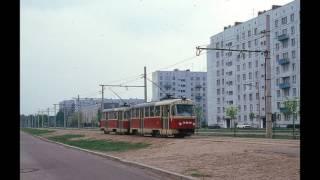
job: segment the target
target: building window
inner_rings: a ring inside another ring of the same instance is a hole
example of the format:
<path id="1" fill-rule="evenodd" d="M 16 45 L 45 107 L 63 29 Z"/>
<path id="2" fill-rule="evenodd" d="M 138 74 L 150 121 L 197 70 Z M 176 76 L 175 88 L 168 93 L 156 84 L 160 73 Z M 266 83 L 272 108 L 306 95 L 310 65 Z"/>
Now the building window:
<path id="1" fill-rule="evenodd" d="M 280 68 L 278 67 L 276 67 L 276 74 L 280 74 Z"/>
<path id="2" fill-rule="evenodd" d="M 252 94 L 249 94 L 249 100 L 252 101 Z"/>
<path id="3" fill-rule="evenodd" d="M 258 79 L 258 71 L 256 71 L 255 74 L 255 78 Z"/>
<path id="4" fill-rule="evenodd" d="M 276 43 L 276 50 L 279 50 L 279 43 Z"/>
<path id="5" fill-rule="evenodd" d="M 217 85 L 220 85 L 220 80 L 217 80 Z"/>
<path id="6" fill-rule="evenodd" d="M 294 26 L 291 26 L 291 34 L 294 34 L 295 33 L 295 29 Z"/>
<path id="7" fill-rule="evenodd" d="M 279 78 L 277 78 L 276 81 L 276 85 L 279 85 Z"/>
<path id="8" fill-rule="evenodd" d="M 296 55 L 295 50 L 293 50 L 292 53 L 292 59 L 295 59 Z"/>
<path id="9" fill-rule="evenodd" d="M 160 76 L 160 80 L 163 80 L 163 78 L 164 77 Z"/>
<path id="10" fill-rule="evenodd" d="M 278 36 L 278 31 L 276 31 L 275 34 L 275 38 L 279 37 Z"/>
<path id="11" fill-rule="evenodd" d="M 249 30 L 248 33 L 248 37 L 252 36 L 251 35 L 251 30 Z"/>
<path id="12" fill-rule="evenodd" d="M 256 93 L 256 100 L 259 100 L 259 93 Z"/>
<path id="13" fill-rule="evenodd" d="M 295 71 L 295 63 L 292 63 L 292 71 Z"/>
<path id="14" fill-rule="evenodd" d="M 240 95 L 238 95 L 238 101 L 240 101 Z M 240 106 L 239 105 L 239 107 L 240 107 Z M 240 110 L 240 109 L 239 108 L 239 110 Z"/>
<path id="15" fill-rule="evenodd" d="M 251 41 L 248 41 L 248 48 L 251 48 Z"/>
<path id="16" fill-rule="evenodd" d="M 290 21 L 293 22 L 294 20 L 294 14 L 291 14 L 290 17 Z"/>
<path id="17" fill-rule="evenodd" d="M 255 41 L 255 46 L 259 45 L 258 44 L 258 40 L 257 39 L 253 40 Z"/>
<path id="18" fill-rule="evenodd" d="M 294 46 L 295 46 L 295 39 L 293 39 L 295 38 L 291 39 L 291 45 Z"/>
<path id="19" fill-rule="evenodd" d="M 287 59 L 288 57 L 288 52 L 282 54 L 284 59 Z"/>
<path id="20" fill-rule="evenodd" d="M 245 39 L 245 33 L 243 31 L 242 35 L 242 39 Z"/>
<path id="21" fill-rule="evenodd" d="M 249 79 L 252 79 L 252 74 L 253 73 L 249 72 Z M 250 87 L 251 87 L 251 86 L 250 85 Z"/>
<path id="22" fill-rule="evenodd" d="M 243 79 L 245 82 L 246 78 L 246 74 L 243 74 Z"/>
<path id="23" fill-rule="evenodd" d="M 242 49 L 245 49 L 245 43 L 242 43 Z"/>
<path id="24" fill-rule="evenodd" d="M 237 65 L 237 71 L 240 71 L 240 65 Z"/>
<path id="25" fill-rule="evenodd" d="M 259 111 L 259 107 L 260 108 L 258 103 L 257 105 L 256 103 L 256 110 Z"/>
<path id="26" fill-rule="evenodd" d="M 284 17 L 281 19 L 282 25 L 287 24 L 287 17 Z"/>
<path id="27" fill-rule="evenodd" d="M 288 41 L 283 41 L 282 46 L 283 44 L 283 48 L 287 48 L 288 46 Z"/>
<path id="28" fill-rule="evenodd" d="M 240 85 L 237 86 L 238 92 L 240 92 Z"/>
<path id="29" fill-rule="evenodd" d="M 246 101 L 246 94 L 243 95 L 243 100 Z M 244 85 L 244 87 L 245 87 L 245 86 Z"/>
<path id="30" fill-rule="evenodd" d="M 220 95 L 220 89 L 217 89 L 217 95 Z"/>
<path id="31" fill-rule="evenodd" d="M 277 109 L 280 109 L 280 102 L 277 102 Z"/>
<path id="32" fill-rule="evenodd" d="M 292 83 L 295 84 L 296 82 L 296 75 L 292 76 Z"/>
<path id="33" fill-rule="evenodd" d="M 243 63 L 243 70 L 247 69 L 246 68 L 246 63 Z"/>
<path id="34" fill-rule="evenodd" d="M 216 63 L 216 67 L 219 67 L 219 63 L 221 62 L 217 61 Z"/>
<path id="35" fill-rule="evenodd" d="M 217 107 L 217 112 L 220 113 L 220 109 L 221 111 L 220 107 Z"/>
<path id="36" fill-rule="evenodd" d="M 237 82 L 240 82 L 240 75 L 237 75 Z"/>
<path id="37" fill-rule="evenodd" d="M 249 64 L 249 69 L 253 68 L 252 67 L 252 62 L 247 63 Z"/>
<path id="38" fill-rule="evenodd" d="M 244 111 L 248 110 L 247 109 L 247 106 L 245 104 L 244 106 Z"/>
<path id="39" fill-rule="evenodd" d="M 293 90 L 292 93 L 293 91 L 292 95 L 295 96 L 296 96 L 296 88 L 291 89 Z"/>
<path id="40" fill-rule="evenodd" d="M 217 76 L 220 76 L 220 71 L 218 70 L 217 72 Z"/>
<path id="41" fill-rule="evenodd" d="M 239 34 L 237 34 L 237 41 L 239 41 Z"/>
<path id="42" fill-rule="evenodd" d="M 222 94 L 224 94 L 224 88 L 222 88 Z"/>
<path id="43" fill-rule="evenodd" d="M 257 35 L 257 28 L 255 28 L 254 31 L 254 35 Z"/>
<path id="44" fill-rule="evenodd" d="M 256 60 L 255 62 L 255 66 L 258 67 L 258 61 Z"/>
<path id="45" fill-rule="evenodd" d="M 219 52 L 216 52 L 216 58 L 219 58 Z"/>
<path id="46" fill-rule="evenodd" d="M 278 25 L 278 20 L 275 20 L 275 26 L 277 29 Z"/>

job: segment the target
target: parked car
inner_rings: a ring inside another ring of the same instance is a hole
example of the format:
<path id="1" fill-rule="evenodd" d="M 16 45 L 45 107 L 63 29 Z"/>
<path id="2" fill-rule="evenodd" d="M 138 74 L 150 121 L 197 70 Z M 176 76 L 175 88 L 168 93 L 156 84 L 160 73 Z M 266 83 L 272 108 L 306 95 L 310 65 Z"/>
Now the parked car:
<path id="1" fill-rule="evenodd" d="M 216 124 L 215 125 L 209 126 L 207 127 L 210 129 L 220 129 L 222 127 L 220 125 Z"/>
<path id="2" fill-rule="evenodd" d="M 252 126 L 250 125 L 237 125 L 237 128 L 252 128 Z"/>

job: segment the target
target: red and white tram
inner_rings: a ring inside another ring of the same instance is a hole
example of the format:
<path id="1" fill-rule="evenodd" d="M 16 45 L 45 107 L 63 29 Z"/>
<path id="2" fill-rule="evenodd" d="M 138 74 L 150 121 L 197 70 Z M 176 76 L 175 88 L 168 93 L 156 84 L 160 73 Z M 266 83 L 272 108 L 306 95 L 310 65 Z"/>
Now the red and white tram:
<path id="1" fill-rule="evenodd" d="M 188 99 L 169 99 L 161 101 L 138 104 L 130 107 L 123 107 L 103 110 L 105 119 L 101 120 L 101 128 L 106 133 L 114 132 L 118 134 L 134 134 L 158 136 L 171 136 L 182 137 L 193 134 L 196 126 L 196 118 L 194 110 L 194 106 L 192 101 Z"/>

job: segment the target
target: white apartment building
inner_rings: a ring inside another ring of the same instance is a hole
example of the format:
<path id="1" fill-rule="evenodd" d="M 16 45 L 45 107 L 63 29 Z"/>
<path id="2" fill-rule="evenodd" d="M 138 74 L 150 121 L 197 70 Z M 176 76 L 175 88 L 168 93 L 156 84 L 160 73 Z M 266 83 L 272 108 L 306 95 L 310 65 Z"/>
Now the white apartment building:
<path id="1" fill-rule="evenodd" d="M 292 120 L 283 114 L 282 102 L 289 98 L 300 97 L 300 1 L 296 0 L 283 6 L 272 6 L 271 10 L 259 12 L 257 17 L 245 22 L 236 22 L 234 26 L 225 27 L 223 32 L 217 34 L 211 37 L 209 47 L 214 48 L 222 48 L 270 51 L 271 71 L 271 84 L 272 112 L 277 114 L 276 126 L 285 126 L 292 123 Z M 207 51 L 208 97 L 208 125 L 219 124 L 225 127 L 233 127 L 233 124 L 226 118 L 225 109 L 231 105 L 238 107 L 237 120 L 238 124 L 248 124 L 257 127 L 265 127 L 265 57 L 263 53 L 258 53 L 222 51 Z M 250 119 L 251 112 L 260 117 Z M 299 116 L 295 123 L 299 124 Z"/>
<path id="2" fill-rule="evenodd" d="M 206 102 L 207 96 L 206 92 L 207 82 L 206 77 L 207 79 L 207 72 L 192 72 L 189 70 L 181 71 L 176 69 L 173 71 L 157 71 L 153 72 L 152 77 L 152 81 L 156 84 L 153 84 L 152 89 L 152 101 L 158 101 L 162 98 L 166 97 L 166 94 L 170 94 L 174 97 L 185 97 L 194 101 L 195 104 L 202 109 L 202 121 L 207 122 L 207 106 Z"/>

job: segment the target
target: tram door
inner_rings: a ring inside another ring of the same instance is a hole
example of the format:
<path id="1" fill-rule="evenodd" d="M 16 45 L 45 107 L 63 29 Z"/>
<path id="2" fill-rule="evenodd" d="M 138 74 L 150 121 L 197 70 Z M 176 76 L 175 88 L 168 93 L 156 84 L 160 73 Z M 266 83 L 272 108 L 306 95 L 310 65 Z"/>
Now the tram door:
<path id="1" fill-rule="evenodd" d="M 161 118 L 162 116 L 163 129 L 168 129 L 169 127 L 168 128 L 169 113 L 170 112 L 169 105 L 166 105 L 162 106 L 162 114 Z"/>

